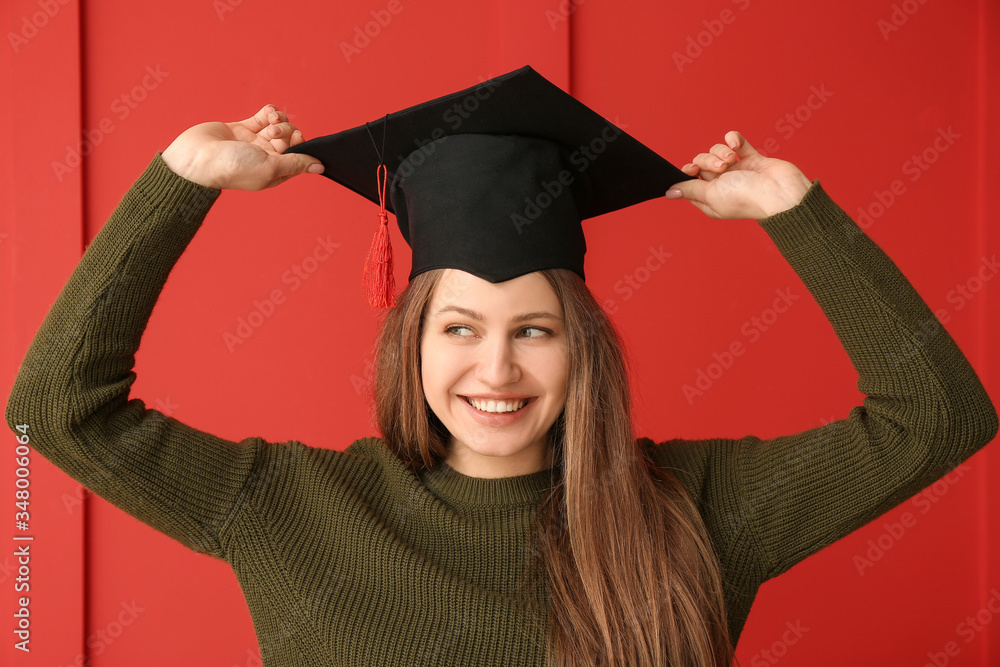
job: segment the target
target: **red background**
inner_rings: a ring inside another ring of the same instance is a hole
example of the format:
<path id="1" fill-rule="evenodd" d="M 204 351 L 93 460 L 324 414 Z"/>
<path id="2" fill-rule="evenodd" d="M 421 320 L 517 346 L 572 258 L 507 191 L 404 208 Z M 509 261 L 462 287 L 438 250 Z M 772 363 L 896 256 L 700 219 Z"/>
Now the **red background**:
<path id="1" fill-rule="evenodd" d="M 7 0 L 2 4 L 0 181 L 1 393 L 6 396 L 32 336 L 88 243 L 136 176 L 180 131 L 202 120 L 238 120 L 273 101 L 310 137 L 337 131 L 528 64 L 679 165 L 735 129 L 817 179 L 848 212 L 871 211 L 868 233 L 899 265 L 969 357 L 993 396 L 998 396 L 997 311 L 998 281 L 984 280 L 970 299 L 955 297 L 1000 246 L 996 161 L 1000 8 L 997 3 L 860 0 L 820 3 L 713 0 L 691 3 L 544 0 L 430 1 L 347 0 L 282 5 L 255 0 L 176 0 L 168 5 L 107 1 Z M 378 321 L 361 296 L 359 276 L 375 218 L 371 204 L 323 179 L 303 177 L 264 193 L 225 192 L 174 271 L 151 320 L 138 357 L 135 397 L 194 426 L 236 440 L 251 435 L 341 449 L 374 429 L 362 390 Z M 842 418 L 861 401 L 856 373 L 821 311 L 754 221 L 709 221 L 688 204 L 659 199 L 589 222 L 588 284 L 600 299 L 615 299 L 614 316 L 632 352 L 640 434 L 654 437 L 777 436 Z M 32 458 L 32 653 L 13 650 L 13 434 L 0 439 L 0 620 L 0 663 L 47 666 L 92 665 L 258 665 L 259 653 L 247 607 L 228 565 L 191 552 L 93 496 L 78 503 L 79 486 L 36 454 Z M 970 637 L 957 627 L 1000 590 L 998 456 L 992 445 L 924 512 L 910 501 L 763 586 L 736 652 L 743 665 L 922 665 L 952 641 L 959 649 L 948 665 L 1000 665 L 1000 617 Z M 703 395 L 689 401 L 680 390 L 734 341 L 748 342 L 740 328 L 787 288 L 805 296 L 777 320 Z M 251 337 L 230 352 L 222 338 L 276 288 L 287 298 Z M 862 576 L 854 561 L 908 510 L 917 521 Z M 280 277 L 328 236 L 340 248 L 294 291 Z M 631 295 L 615 287 L 644 264 L 652 246 L 673 255 Z M 376 16 L 384 19 L 375 36 L 346 56 L 343 50 Z M 405 283 L 409 254 L 396 234 L 397 284 Z M 932 149 L 939 131 L 959 135 L 942 153 Z M 913 172 L 911 158 L 927 150 L 934 163 Z M 140 610 L 127 627 L 117 627 L 123 606 Z M 792 644 L 787 624 L 808 629 Z M 77 167 L 72 153 L 88 152 Z"/>

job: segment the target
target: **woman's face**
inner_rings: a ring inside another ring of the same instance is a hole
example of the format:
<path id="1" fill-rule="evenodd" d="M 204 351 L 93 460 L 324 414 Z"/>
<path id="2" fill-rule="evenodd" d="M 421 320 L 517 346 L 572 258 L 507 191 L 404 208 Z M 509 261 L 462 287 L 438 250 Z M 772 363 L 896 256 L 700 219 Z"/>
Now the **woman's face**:
<path id="1" fill-rule="evenodd" d="M 426 312 L 421 339 L 421 368 L 423 389 L 430 407 L 451 434 L 446 462 L 456 470 L 472 477 L 505 477 L 539 472 L 550 465 L 547 433 L 565 407 L 569 362 L 562 308 L 554 290 L 541 273 L 527 274 L 511 280 L 494 284 L 460 270 L 446 269 L 437 285 Z"/>

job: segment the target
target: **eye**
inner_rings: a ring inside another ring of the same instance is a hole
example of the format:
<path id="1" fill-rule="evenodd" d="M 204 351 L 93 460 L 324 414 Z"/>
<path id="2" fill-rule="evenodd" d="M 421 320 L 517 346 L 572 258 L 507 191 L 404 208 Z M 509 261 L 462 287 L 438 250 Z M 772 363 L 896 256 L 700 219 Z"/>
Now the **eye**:
<path id="1" fill-rule="evenodd" d="M 550 333 L 548 330 L 537 327 L 526 327 L 521 330 L 523 337 L 530 338 L 538 338 Z"/>
<path id="2" fill-rule="evenodd" d="M 461 325 L 452 325 L 445 328 L 446 333 L 460 337 L 466 337 L 472 335 L 472 330 L 468 327 Z"/>

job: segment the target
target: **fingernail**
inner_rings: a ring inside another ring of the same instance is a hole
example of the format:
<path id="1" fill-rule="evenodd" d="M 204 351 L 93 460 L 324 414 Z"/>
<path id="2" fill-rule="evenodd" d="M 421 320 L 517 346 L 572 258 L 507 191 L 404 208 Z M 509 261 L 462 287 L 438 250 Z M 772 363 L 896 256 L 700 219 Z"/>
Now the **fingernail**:
<path id="1" fill-rule="evenodd" d="M 324 170 L 324 165 L 321 163 L 313 163 L 307 168 L 308 173 L 322 173 Z"/>
<path id="2" fill-rule="evenodd" d="M 681 190 L 674 188 L 667 190 L 665 194 L 666 198 L 671 199 L 681 198 L 683 194 Z"/>
<path id="3" fill-rule="evenodd" d="M 724 162 L 720 161 L 715 161 L 717 162 L 713 165 L 717 168 L 721 168 L 724 164 Z"/>

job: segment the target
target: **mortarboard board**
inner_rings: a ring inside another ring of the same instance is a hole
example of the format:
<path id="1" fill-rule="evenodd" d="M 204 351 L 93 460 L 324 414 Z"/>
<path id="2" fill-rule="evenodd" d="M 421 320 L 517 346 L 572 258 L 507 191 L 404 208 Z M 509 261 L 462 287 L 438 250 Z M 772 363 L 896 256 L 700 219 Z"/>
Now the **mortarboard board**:
<path id="1" fill-rule="evenodd" d="M 371 305 L 392 305 L 394 300 L 385 211 L 395 212 L 399 228 L 414 254 L 409 279 L 435 268 L 457 268 L 494 283 L 546 268 L 569 268 L 584 277 L 583 261 L 586 245 L 580 221 L 663 195 L 670 186 L 691 177 L 527 66 L 460 91 L 431 100 L 351 129 L 303 142 L 286 152 L 309 154 L 324 163 L 323 175 L 382 206 L 381 222 L 365 271 Z M 372 263 L 381 264 L 382 277 L 373 291 L 368 271 Z"/>

